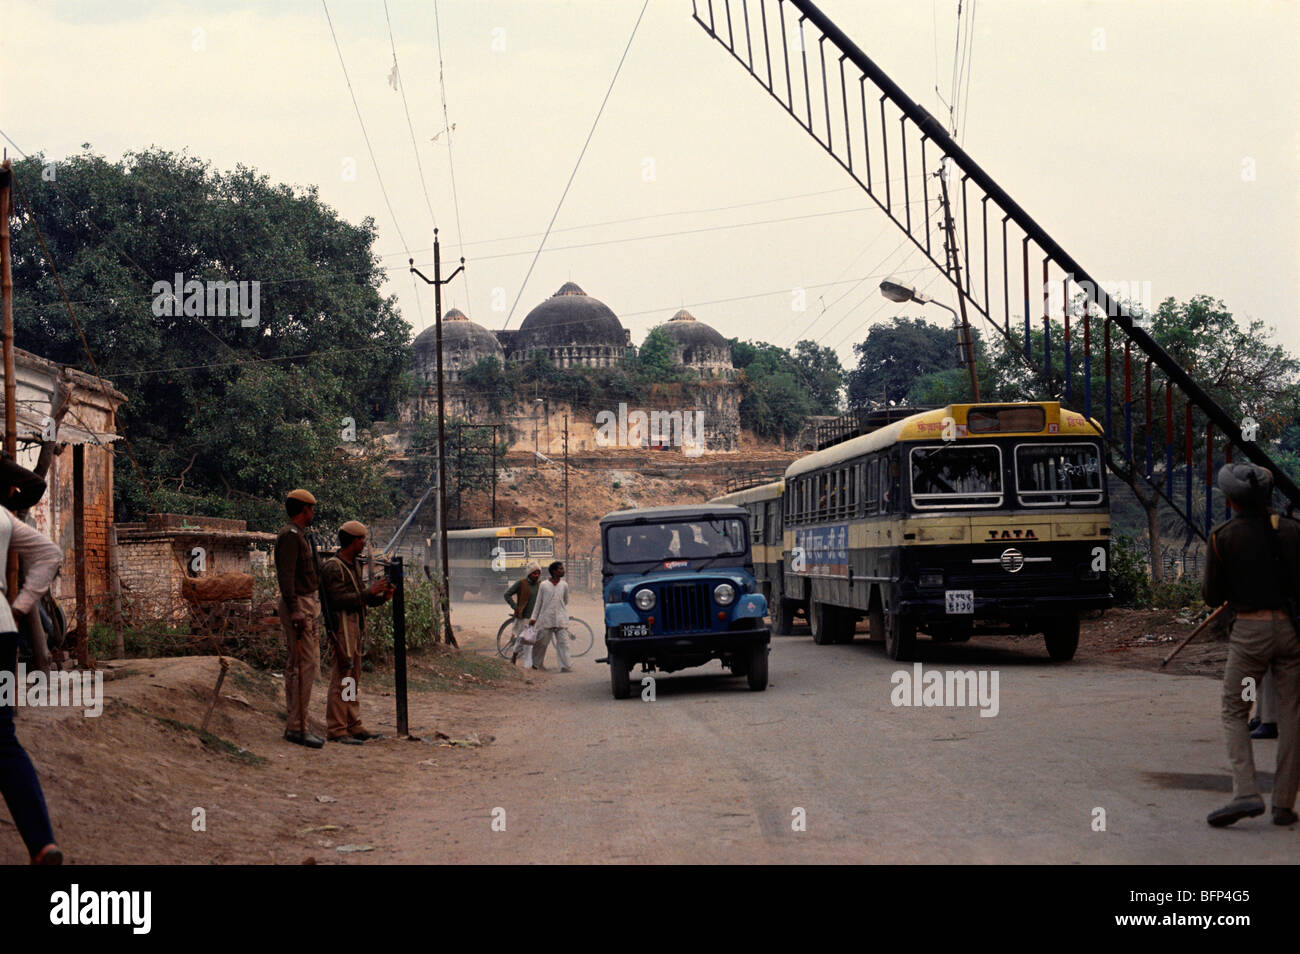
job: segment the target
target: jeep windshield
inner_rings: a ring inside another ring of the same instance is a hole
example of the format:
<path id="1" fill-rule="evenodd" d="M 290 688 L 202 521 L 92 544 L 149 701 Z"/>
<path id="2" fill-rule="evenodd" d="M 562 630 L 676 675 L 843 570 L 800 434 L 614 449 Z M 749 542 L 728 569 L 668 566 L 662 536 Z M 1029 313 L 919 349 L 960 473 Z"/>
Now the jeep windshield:
<path id="1" fill-rule="evenodd" d="M 725 562 L 725 558 L 745 559 L 748 553 L 748 537 L 743 520 L 734 517 L 712 518 L 702 516 L 686 519 L 608 526 L 605 531 L 605 560 L 607 565 L 617 565 L 628 570 L 652 568 L 676 561 L 698 565 L 698 561 Z"/>

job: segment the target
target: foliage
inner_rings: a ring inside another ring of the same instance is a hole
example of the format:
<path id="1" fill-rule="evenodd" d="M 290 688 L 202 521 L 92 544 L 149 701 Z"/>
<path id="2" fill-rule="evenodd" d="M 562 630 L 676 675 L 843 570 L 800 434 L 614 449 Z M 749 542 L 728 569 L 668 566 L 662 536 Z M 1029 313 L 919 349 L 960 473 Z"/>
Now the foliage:
<path id="1" fill-rule="evenodd" d="M 799 371 L 799 377 L 808 390 L 814 414 L 827 415 L 840 413 L 842 406 L 842 398 L 847 376 L 833 348 L 819 345 L 813 340 L 801 340 L 795 345 L 794 361 Z"/>
<path id="2" fill-rule="evenodd" d="M 1116 606 L 1135 608 L 1146 608 L 1152 604 L 1153 592 L 1145 553 L 1140 550 L 1131 537 L 1119 536 L 1115 540 L 1110 553 L 1109 579 Z"/>
<path id="3" fill-rule="evenodd" d="M 406 621 L 406 645 L 409 651 L 423 650 L 438 642 L 442 627 L 442 616 L 439 596 L 440 588 L 436 581 L 422 579 L 415 575 L 407 574 L 404 583 L 405 617 Z M 370 657 L 376 660 L 386 660 L 393 653 L 393 601 L 389 600 L 379 607 L 368 610 L 366 620 L 367 643 Z"/>
<path id="4" fill-rule="evenodd" d="M 43 181 L 43 155 L 14 163 L 30 211 L 21 204 L 13 235 L 16 344 L 43 357 L 93 371 L 32 227 L 38 222 L 101 373 L 128 397 L 117 418 L 143 469 L 143 483 L 131 465 L 116 468 L 117 518 L 131 519 L 155 508 L 245 518 L 253 529 L 271 530 L 283 520 L 282 495 L 294 486 L 308 486 L 322 499 L 317 519 L 330 524 L 363 514 L 385 515 L 393 509 L 378 480 L 379 466 L 366 454 L 338 452 L 346 418 L 354 422 L 358 437 L 370 421 L 392 412 L 401 398 L 410 328 L 379 290 L 384 274 L 374 249 L 374 221 L 351 225 L 322 203 L 315 188 L 293 189 L 243 166 L 221 173 L 197 158 L 161 150 L 132 153 L 113 163 L 88 150 L 57 163 L 57 181 Z M 179 272 L 185 280 L 259 282 L 258 325 L 244 328 L 240 315 L 166 315 L 160 282 L 170 287 Z"/>

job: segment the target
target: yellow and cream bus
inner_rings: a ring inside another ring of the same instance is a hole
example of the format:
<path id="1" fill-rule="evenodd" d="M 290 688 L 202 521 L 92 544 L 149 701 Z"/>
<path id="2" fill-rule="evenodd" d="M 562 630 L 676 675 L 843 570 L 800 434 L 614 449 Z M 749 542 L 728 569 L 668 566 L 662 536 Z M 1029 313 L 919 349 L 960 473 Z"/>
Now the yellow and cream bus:
<path id="1" fill-rule="evenodd" d="M 781 573 L 773 601 L 773 622 L 803 611 L 818 644 L 852 641 L 857 621 L 866 616 L 873 638 L 884 638 L 888 654 L 895 659 L 912 659 L 918 631 L 938 641 L 962 641 L 976 634 L 1043 633 L 1050 657 L 1068 661 L 1077 649 L 1080 612 L 1111 605 L 1108 576 L 1110 521 L 1100 426 L 1052 402 L 1006 404 L 957 404 L 912 415 L 797 460 L 785 472 L 782 514 L 784 533 Z"/>
<path id="2" fill-rule="evenodd" d="M 760 591 L 767 599 L 774 632 L 785 634 L 790 633 L 790 620 L 779 618 L 779 603 L 773 599 L 780 590 L 783 538 L 782 501 L 785 485 L 783 480 L 776 480 L 744 488 L 713 498 L 709 504 L 742 506 L 750 515 L 751 547 L 755 579 Z"/>
<path id="3" fill-rule="evenodd" d="M 545 572 L 547 565 L 555 559 L 554 534 L 550 529 L 534 526 L 509 526 L 447 532 L 450 589 L 453 594 L 468 593 L 477 595 L 486 590 L 494 592 L 497 587 L 501 592 L 522 575 L 523 569 L 529 562 L 537 562 Z"/>

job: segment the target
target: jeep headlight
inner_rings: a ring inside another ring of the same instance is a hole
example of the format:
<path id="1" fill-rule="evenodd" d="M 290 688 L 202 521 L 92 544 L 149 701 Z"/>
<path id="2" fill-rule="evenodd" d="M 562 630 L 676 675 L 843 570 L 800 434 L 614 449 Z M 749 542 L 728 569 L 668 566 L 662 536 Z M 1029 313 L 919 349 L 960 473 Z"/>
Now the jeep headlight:
<path id="1" fill-rule="evenodd" d="M 735 599 L 735 590 L 732 585 L 724 582 L 718 585 L 713 592 L 713 597 L 718 604 L 724 606 L 730 605 Z"/>
<path id="2" fill-rule="evenodd" d="M 649 589 L 642 589 L 637 591 L 634 597 L 634 602 L 637 608 L 642 611 L 649 611 L 655 606 L 656 598 L 654 591 Z"/>

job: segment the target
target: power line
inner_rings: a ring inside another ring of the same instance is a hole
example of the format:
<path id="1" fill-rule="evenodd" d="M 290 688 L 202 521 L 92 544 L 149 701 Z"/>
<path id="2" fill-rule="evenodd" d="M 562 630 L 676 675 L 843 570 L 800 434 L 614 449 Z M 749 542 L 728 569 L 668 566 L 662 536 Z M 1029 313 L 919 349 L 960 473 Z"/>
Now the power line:
<path id="1" fill-rule="evenodd" d="M 533 270 L 571 186 L 616 82 L 650 0 L 644 0 L 643 4 L 618 64 L 567 183 L 531 263 L 521 284 L 515 300 L 508 314 L 504 327 L 508 328 L 511 319 Z"/>
<path id="2" fill-rule="evenodd" d="M 425 180 L 408 104 L 405 94 L 405 83 L 398 62 L 387 0 L 384 0 L 384 9 L 390 41 L 390 47 L 392 51 L 396 84 L 400 92 L 421 185 L 433 226 L 437 228 L 436 214 L 432 205 Z"/>
<path id="3" fill-rule="evenodd" d="M 387 191 L 382 179 L 382 175 L 373 150 L 359 105 L 355 95 L 328 8 L 327 0 L 322 0 L 322 4 L 346 83 L 380 188 L 398 236 L 404 248 L 408 246 L 400 227 Z"/>
<path id="4" fill-rule="evenodd" d="M 838 188 L 714 207 L 678 210 L 616 219 L 552 229 L 552 234 L 675 216 L 713 213 L 845 192 L 859 192 L 858 186 L 847 186 Z M 507 241 L 538 238 L 545 233 L 536 232 L 476 240 L 462 243 L 467 246 L 490 244 Z M 378 254 L 380 258 L 407 256 L 409 252 L 405 251 Z M 409 251 L 415 253 L 432 251 L 432 246 L 414 248 Z M 902 182 L 903 176 L 891 178 L 890 182 Z"/>
<path id="5" fill-rule="evenodd" d="M 457 228 L 457 235 L 460 257 L 464 258 L 463 237 L 454 169 L 454 163 L 452 142 L 454 131 L 450 122 L 447 108 L 445 76 L 441 43 L 441 34 L 438 5 L 438 0 L 434 0 L 435 29 L 438 53 L 439 77 L 442 110 L 444 119 L 444 128 L 447 134 L 447 146 L 450 177 Z M 468 270 L 463 270 L 460 275 L 465 286 L 467 300 L 472 300 L 468 282 Z"/>

